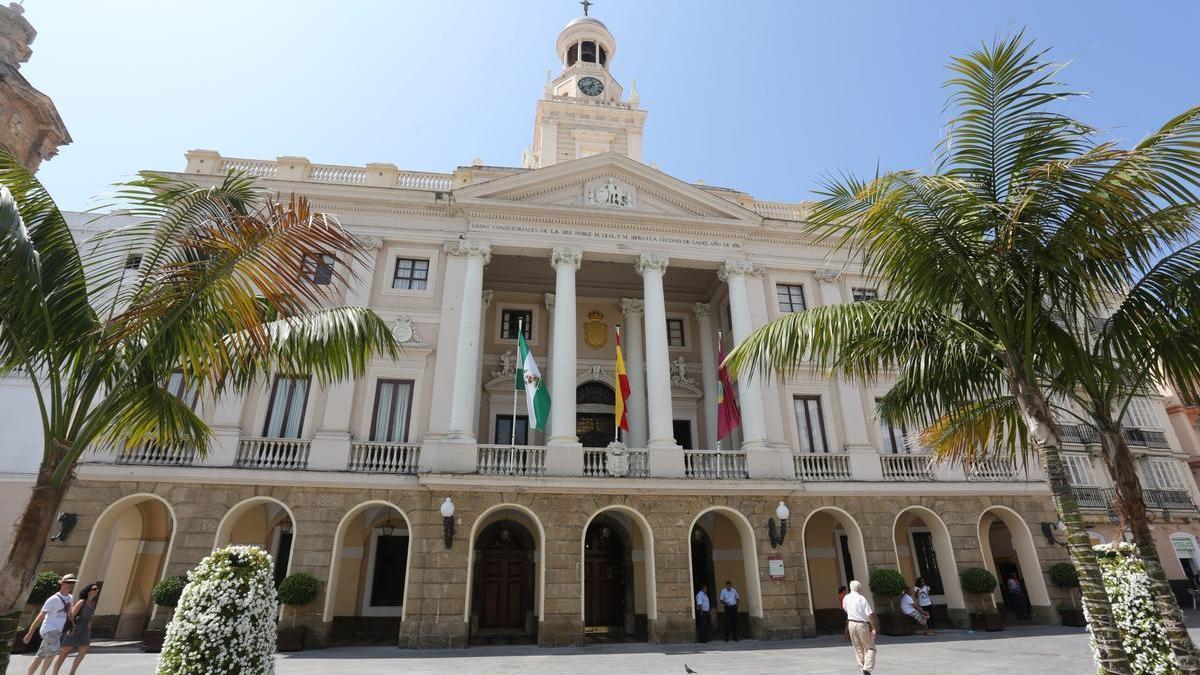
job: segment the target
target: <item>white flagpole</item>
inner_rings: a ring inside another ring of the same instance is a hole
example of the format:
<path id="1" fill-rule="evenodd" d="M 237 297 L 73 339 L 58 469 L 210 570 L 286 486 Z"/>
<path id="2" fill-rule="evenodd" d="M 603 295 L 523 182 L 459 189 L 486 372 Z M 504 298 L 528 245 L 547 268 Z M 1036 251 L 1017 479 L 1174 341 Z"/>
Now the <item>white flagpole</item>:
<path id="1" fill-rule="evenodd" d="M 722 333 L 719 328 L 717 331 L 717 354 L 719 359 L 721 352 Z M 723 383 L 720 378 L 720 362 L 716 365 L 718 370 L 717 377 L 718 381 L 717 384 L 718 388 L 723 388 Z M 716 446 L 716 451 L 720 453 L 721 445 L 721 439 L 718 434 Z M 720 410 L 718 410 L 718 419 L 720 415 Z M 725 395 L 729 395 L 725 392 L 721 392 Z"/>
<path id="2" fill-rule="evenodd" d="M 510 446 L 515 447 L 516 415 L 517 415 L 517 392 L 514 381 L 513 402 L 510 435 Z M 518 343 L 523 335 L 523 316 L 518 321 Z M 521 358 L 520 349 L 518 349 L 518 361 L 519 359 L 518 369 L 523 371 L 524 364 Z"/>
<path id="3" fill-rule="evenodd" d="M 622 397 L 622 392 L 620 384 L 620 373 L 614 368 L 615 393 L 617 397 Z M 614 438 L 614 442 L 620 442 L 620 419 L 616 417 L 615 421 Z M 620 336 L 620 324 L 615 325 L 615 332 L 617 340 L 617 347 L 619 350 Z M 624 401 L 622 401 L 622 407 L 624 410 Z"/>

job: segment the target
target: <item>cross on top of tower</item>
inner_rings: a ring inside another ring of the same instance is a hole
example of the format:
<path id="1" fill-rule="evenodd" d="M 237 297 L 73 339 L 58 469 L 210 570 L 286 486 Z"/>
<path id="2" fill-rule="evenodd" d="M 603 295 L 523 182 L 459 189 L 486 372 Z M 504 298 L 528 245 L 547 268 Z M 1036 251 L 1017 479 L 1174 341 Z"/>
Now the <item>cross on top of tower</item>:
<path id="1" fill-rule="evenodd" d="M 591 5 L 596 4 L 588 0 L 583 0 L 579 3 L 583 6 L 585 16 L 589 16 L 589 9 Z"/>

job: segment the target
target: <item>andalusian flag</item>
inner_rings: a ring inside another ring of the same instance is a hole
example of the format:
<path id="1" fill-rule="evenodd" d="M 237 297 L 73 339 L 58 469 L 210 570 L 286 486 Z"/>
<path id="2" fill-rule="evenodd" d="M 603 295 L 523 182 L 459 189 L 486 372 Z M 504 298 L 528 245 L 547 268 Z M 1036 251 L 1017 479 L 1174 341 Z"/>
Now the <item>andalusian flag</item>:
<path id="1" fill-rule="evenodd" d="M 717 437 L 719 441 L 729 435 L 741 422 L 740 410 L 735 397 L 734 388 L 724 363 L 726 356 L 721 341 L 720 333 L 718 332 L 718 396 L 717 403 L 718 425 Z"/>
<path id="2" fill-rule="evenodd" d="M 540 372 L 526 343 L 523 331 L 518 331 L 519 339 L 519 357 L 518 364 L 515 374 L 515 390 L 524 389 L 527 406 L 529 428 L 535 428 L 545 433 L 551 402 L 546 386 L 540 375 Z"/>
<path id="3" fill-rule="evenodd" d="M 629 426 L 627 414 L 627 401 L 631 392 L 628 376 L 620 345 L 620 330 L 617 326 L 616 333 L 616 359 L 615 370 L 619 393 L 617 397 L 615 414 L 619 428 L 629 432 Z"/>

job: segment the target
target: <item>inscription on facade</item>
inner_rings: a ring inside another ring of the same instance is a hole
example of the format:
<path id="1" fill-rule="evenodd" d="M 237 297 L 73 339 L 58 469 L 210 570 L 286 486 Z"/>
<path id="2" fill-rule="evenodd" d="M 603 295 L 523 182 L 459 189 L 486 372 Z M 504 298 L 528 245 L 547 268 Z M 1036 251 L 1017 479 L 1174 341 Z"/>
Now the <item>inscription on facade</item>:
<path id="1" fill-rule="evenodd" d="M 643 244 L 664 244 L 680 246 L 721 250 L 741 250 L 741 242 L 703 239 L 681 236 L 619 231 L 597 231 L 567 227 L 498 223 L 470 223 L 469 228 L 472 232 L 489 232 L 559 238 L 568 237 L 600 242 Z"/>

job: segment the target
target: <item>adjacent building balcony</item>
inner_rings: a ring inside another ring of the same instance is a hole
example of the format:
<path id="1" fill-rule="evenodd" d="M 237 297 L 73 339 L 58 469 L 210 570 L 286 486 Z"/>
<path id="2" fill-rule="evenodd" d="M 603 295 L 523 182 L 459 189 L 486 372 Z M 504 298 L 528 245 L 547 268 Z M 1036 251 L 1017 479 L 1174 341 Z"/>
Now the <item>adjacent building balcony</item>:
<path id="1" fill-rule="evenodd" d="M 1147 488 L 1142 490 L 1143 500 L 1149 510 L 1197 512 L 1197 507 L 1188 491 L 1183 489 L 1167 489 Z M 1114 502 L 1116 498 L 1116 489 L 1090 486 L 1073 486 L 1072 490 L 1080 510 L 1103 511 L 1115 514 Z"/>

